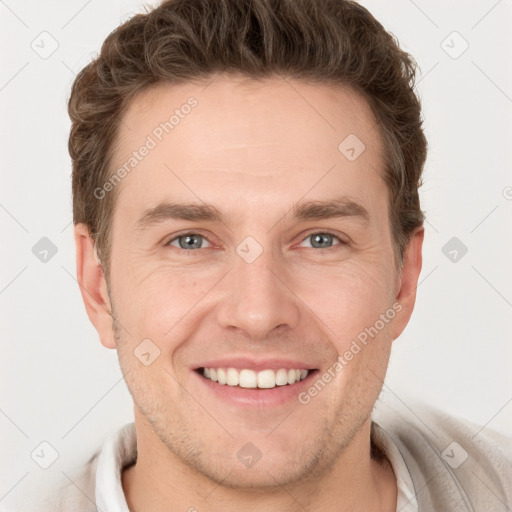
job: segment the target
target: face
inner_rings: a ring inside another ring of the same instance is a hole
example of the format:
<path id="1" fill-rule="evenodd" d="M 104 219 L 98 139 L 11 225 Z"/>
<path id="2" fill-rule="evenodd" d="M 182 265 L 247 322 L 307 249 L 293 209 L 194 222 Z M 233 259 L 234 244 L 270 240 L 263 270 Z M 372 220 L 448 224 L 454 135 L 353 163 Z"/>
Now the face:
<path id="1" fill-rule="evenodd" d="M 120 181 L 113 223 L 110 295 L 114 324 L 94 319 L 104 344 L 118 349 L 119 361 L 135 403 L 136 419 L 148 445 L 160 446 L 159 453 L 225 486 L 259 487 L 296 482 L 326 472 L 369 425 L 369 417 L 382 386 L 392 342 L 406 324 L 413 306 L 394 263 L 387 190 L 382 177 L 383 154 L 376 122 L 366 101 L 354 91 L 346 88 L 272 79 L 257 83 L 243 82 L 235 77 L 219 76 L 210 84 L 160 85 L 135 97 L 124 117 L 115 156 L 118 169 L 128 163 Z M 416 257 L 415 278 L 420 273 Z"/>

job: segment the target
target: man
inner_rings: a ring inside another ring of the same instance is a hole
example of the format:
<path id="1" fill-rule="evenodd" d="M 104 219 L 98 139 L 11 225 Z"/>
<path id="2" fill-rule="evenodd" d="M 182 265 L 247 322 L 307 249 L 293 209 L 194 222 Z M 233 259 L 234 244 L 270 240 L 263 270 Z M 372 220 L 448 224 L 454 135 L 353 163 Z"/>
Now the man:
<path id="1" fill-rule="evenodd" d="M 72 123 L 69 147 L 73 162 L 73 196 L 78 279 L 88 315 L 105 347 L 115 348 L 134 403 L 135 422 L 108 439 L 79 475 L 52 496 L 50 510 L 151 511 L 341 511 L 499 511 L 512 506 L 512 490 L 508 440 L 485 430 L 475 436 L 475 426 L 427 409 L 417 417 L 371 417 L 382 388 L 393 341 L 402 333 L 412 313 L 422 261 L 423 219 L 418 193 L 426 152 L 419 102 L 413 91 L 415 64 L 390 35 L 361 5 L 342 0 L 183 0 L 166 2 L 146 15 L 137 15 L 108 36 L 98 57 L 77 76 L 68 105 Z"/>

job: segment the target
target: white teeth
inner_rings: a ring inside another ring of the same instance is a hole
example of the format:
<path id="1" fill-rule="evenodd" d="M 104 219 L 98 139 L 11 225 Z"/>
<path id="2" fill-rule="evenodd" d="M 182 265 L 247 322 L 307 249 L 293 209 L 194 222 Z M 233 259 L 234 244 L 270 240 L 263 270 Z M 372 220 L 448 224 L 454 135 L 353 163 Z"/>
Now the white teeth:
<path id="1" fill-rule="evenodd" d="M 227 379 L 226 378 L 226 373 L 224 369 L 220 368 L 218 368 L 217 371 L 217 379 L 218 383 L 222 385 L 226 384 Z"/>
<path id="2" fill-rule="evenodd" d="M 231 368 L 203 368 L 203 376 L 222 385 L 235 386 L 239 386 L 243 388 L 253 388 L 270 389 L 279 386 L 290 385 L 305 379 L 310 371 L 303 369 L 288 369 L 282 368 L 275 371 L 271 369 L 266 369 L 258 372 L 248 369 L 239 370 Z"/>
<path id="3" fill-rule="evenodd" d="M 240 371 L 239 378 L 239 386 L 245 388 L 257 388 L 257 373 L 252 370 L 244 369 Z"/>
<path id="4" fill-rule="evenodd" d="M 275 372 L 270 369 L 269 370 L 265 370 L 258 372 L 257 377 L 257 382 L 258 388 L 275 388 Z"/>
<path id="5" fill-rule="evenodd" d="M 227 375 L 227 381 L 226 383 L 230 386 L 235 386 L 239 385 L 239 374 L 237 370 L 233 368 L 228 368 L 226 373 Z M 206 367 L 205 370 L 207 370 Z"/>
<path id="6" fill-rule="evenodd" d="M 276 371 L 275 382 L 277 386 L 287 385 L 288 384 L 287 379 L 287 370 L 285 369 L 280 369 Z M 307 370 L 303 370 L 306 372 L 306 376 L 307 374 Z"/>

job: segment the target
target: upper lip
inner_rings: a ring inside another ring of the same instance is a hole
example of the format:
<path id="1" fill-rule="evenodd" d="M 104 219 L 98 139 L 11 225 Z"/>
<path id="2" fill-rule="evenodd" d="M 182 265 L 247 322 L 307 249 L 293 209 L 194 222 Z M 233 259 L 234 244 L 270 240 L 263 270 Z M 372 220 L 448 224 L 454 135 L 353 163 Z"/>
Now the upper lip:
<path id="1" fill-rule="evenodd" d="M 222 368 L 249 369 L 255 371 L 259 371 L 267 369 L 277 370 L 282 368 L 289 369 L 301 369 L 310 370 L 316 368 L 310 364 L 300 360 L 277 358 L 269 358 L 258 360 L 248 357 L 229 357 L 205 361 L 194 366 L 193 369 L 206 368 Z"/>

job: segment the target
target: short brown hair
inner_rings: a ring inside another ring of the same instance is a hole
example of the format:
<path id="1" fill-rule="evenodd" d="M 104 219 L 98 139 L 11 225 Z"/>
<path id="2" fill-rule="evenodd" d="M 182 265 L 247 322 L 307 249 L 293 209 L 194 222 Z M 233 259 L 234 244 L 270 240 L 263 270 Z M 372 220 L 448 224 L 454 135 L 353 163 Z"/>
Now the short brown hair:
<path id="1" fill-rule="evenodd" d="M 390 222 L 396 265 L 401 261 L 411 234 L 424 220 L 418 193 L 427 150 L 427 142 L 422 129 L 421 105 L 413 89 L 417 64 L 412 57 L 399 48 L 398 42 L 365 8 L 353 1 L 341 0 L 167 0 L 149 13 L 135 15 L 111 33 L 103 43 L 100 54 L 79 73 L 73 85 L 68 107 L 72 123 L 68 146 L 73 165 L 72 183 L 74 224 L 85 223 L 93 237 L 108 281 L 111 252 L 111 223 L 119 186 L 99 201 L 94 192 L 113 175 L 112 158 L 121 120 L 128 104 L 135 94 L 159 82 L 178 83 L 210 79 L 219 73 L 234 73 L 257 79 L 279 75 L 312 83 L 348 85 L 363 94 L 369 103 L 379 126 L 385 152 L 384 177 L 389 193 Z"/>

